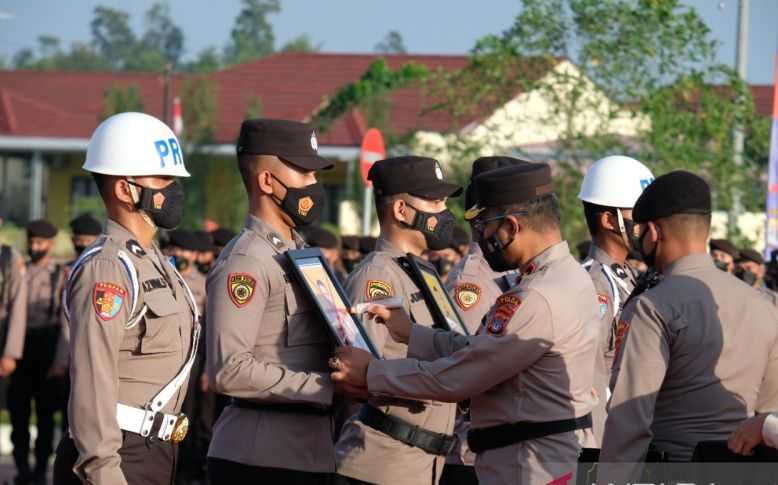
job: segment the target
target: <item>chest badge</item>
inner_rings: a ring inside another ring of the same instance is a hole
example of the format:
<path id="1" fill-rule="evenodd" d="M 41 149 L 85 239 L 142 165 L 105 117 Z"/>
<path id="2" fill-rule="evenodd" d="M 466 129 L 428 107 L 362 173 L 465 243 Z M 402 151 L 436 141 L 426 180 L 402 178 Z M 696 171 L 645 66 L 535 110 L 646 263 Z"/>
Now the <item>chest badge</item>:
<path id="1" fill-rule="evenodd" d="M 246 273 L 230 273 L 228 276 L 228 294 L 236 307 L 241 308 L 247 305 L 251 300 L 254 294 L 256 285 L 256 279 L 252 276 Z"/>
<path id="2" fill-rule="evenodd" d="M 482 290 L 479 286 L 473 283 L 461 283 L 456 287 L 455 294 L 455 301 L 459 307 L 466 311 L 478 304 L 480 300 Z"/>
<path id="3" fill-rule="evenodd" d="M 372 300 L 390 297 L 394 295 L 392 285 L 386 282 L 379 280 L 369 280 L 366 287 L 366 297 L 368 300 Z"/>

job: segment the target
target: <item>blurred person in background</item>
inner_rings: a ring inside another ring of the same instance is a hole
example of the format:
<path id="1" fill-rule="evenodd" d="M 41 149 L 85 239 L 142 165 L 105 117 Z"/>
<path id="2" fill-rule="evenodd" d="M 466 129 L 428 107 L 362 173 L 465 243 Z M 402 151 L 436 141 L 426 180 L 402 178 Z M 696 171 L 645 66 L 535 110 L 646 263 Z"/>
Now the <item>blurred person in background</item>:
<path id="1" fill-rule="evenodd" d="M 199 247 L 195 262 L 197 269 L 203 276 L 207 275 L 213 262 L 215 259 L 215 248 L 213 236 L 209 231 L 195 231 L 194 235 L 197 240 L 197 243 Z"/>
<path id="2" fill-rule="evenodd" d="M 735 262 L 739 257 L 739 252 L 736 246 L 728 240 L 724 239 L 711 239 L 709 242 L 709 250 L 716 266 L 720 269 L 733 274 L 735 270 Z"/>
<path id="3" fill-rule="evenodd" d="M 316 226 L 307 231 L 306 237 L 305 237 L 307 244 L 313 247 L 319 247 L 326 261 L 334 272 L 336 277 L 341 284 L 344 284 L 347 276 L 346 272 L 341 261 L 340 241 L 334 233 L 322 227 Z"/>
<path id="4" fill-rule="evenodd" d="M 213 249 L 214 257 L 213 259 L 217 258 L 223 249 L 236 235 L 236 233 L 230 229 L 222 227 L 210 232 L 213 240 Z"/>
<path id="5" fill-rule="evenodd" d="M 736 266 L 734 274 L 743 281 L 756 289 L 772 302 L 774 306 L 778 306 L 778 293 L 771 290 L 765 285 L 764 278 L 766 270 L 763 257 L 758 251 L 750 248 L 743 248 L 739 250 L 739 256 L 736 261 Z"/>
<path id="6" fill-rule="evenodd" d="M 359 236 L 347 235 L 345 236 L 341 236 L 341 260 L 346 273 L 350 273 L 362 259 L 362 255 L 359 249 Z"/>

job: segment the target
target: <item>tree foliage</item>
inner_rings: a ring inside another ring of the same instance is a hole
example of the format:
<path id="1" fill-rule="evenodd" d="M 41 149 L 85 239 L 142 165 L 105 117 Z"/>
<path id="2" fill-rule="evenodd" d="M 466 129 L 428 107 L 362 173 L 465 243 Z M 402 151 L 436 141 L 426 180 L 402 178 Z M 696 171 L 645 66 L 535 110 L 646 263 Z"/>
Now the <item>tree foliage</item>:
<path id="1" fill-rule="evenodd" d="M 279 13 L 281 9 L 279 0 L 242 0 L 242 9 L 236 18 L 235 23 L 230 34 L 230 41 L 224 52 L 224 57 L 227 64 L 239 64 L 271 54 L 274 50 L 275 35 L 268 19 L 269 15 Z"/>
<path id="2" fill-rule="evenodd" d="M 405 54 L 407 51 L 403 38 L 400 32 L 396 30 L 391 30 L 386 35 L 374 48 L 375 52 L 385 54 Z"/>
<path id="3" fill-rule="evenodd" d="M 134 85 L 126 86 L 112 86 L 105 91 L 103 97 L 103 108 L 100 114 L 100 121 L 101 121 L 115 114 L 128 111 L 143 112 L 143 104 L 139 89 Z"/>
<path id="4" fill-rule="evenodd" d="M 310 53 L 319 52 L 321 48 L 321 44 L 316 44 L 308 34 L 301 34 L 284 44 L 279 51 L 283 53 Z"/>

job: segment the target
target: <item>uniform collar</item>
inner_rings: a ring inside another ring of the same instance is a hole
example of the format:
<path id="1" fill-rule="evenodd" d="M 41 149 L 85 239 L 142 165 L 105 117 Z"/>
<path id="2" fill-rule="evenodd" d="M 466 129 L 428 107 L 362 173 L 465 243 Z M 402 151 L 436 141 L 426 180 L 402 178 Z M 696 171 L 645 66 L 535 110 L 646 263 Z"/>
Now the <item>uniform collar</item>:
<path id="1" fill-rule="evenodd" d="M 117 222 L 111 219 L 108 219 L 104 230 L 105 234 L 115 239 L 124 241 L 127 240 L 136 240 L 136 236 L 126 228 Z"/>
<path id="2" fill-rule="evenodd" d="M 698 269 L 715 269 L 714 263 L 711 257 L 706 253 L 694 253 L 681 257 L 666 268 L 662 273 L 667 276 L 686 273 Z"/>
<path id="3" fill-rule="evenodd" d="M 254 215 L 250 214 L 246 217 L 245 226 L 246 228 L 253 231 L 269 241 L 271 245 L 279 254 L 290 249 L 297 249 L 305 247 L 305 241 L 292 229 L 293 241 L 289 241 L 285 239 L 274 230 L 266 223 Z"/>
<path id="4" fill-rule="evenodd" d="M 588 258 L 590 258 L 602 264 L 602 265 L 611 266 L 614 264 L 614 261 L 610 255 L 605 251 L 592 243 L 588 254 Z"/>
<path id="5" fill-rule="evenodd" d="M 566 241 L 564 240 L 549 247 L 542 252 L 522 267 L 521 272 L 523 276 L 529 275 L 541 269 L 558 260 L 570 255 L 569 247 Z"/>
<path id="6" fill-rule="evenodd" d="M 470 245 L 469 246 L 469 254 L 474 256 L 483 257 L 483 252 L 481 248 L 479 243 L 475 241 L 471 241 Z"/>
<path id="7" fill-rule="evenodd" d="M 380 237 L 376 244 L 375 250 L 388 253 L 394 257 L 401 257 L 406 255 L 401 251 L 392 243 L 387 239 Z"/>

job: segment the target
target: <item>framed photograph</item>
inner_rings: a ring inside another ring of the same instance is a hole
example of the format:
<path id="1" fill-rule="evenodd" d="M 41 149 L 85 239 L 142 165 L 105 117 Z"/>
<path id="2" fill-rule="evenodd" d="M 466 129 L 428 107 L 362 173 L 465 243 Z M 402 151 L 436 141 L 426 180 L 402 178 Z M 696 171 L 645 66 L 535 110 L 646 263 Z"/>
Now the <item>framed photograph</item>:
<path id="1" fill-rule="evenodd" d="M 426 302 L 436 321 L 436 326 L 464 335 L 469 335 L 467 328 L 456 310 L 448 293 L 434 266 L 428 262 L 409 253 L 402 261 L 421 290 Z"/>
<path id="2" fill-rule="evenodd" d="M 350 312 L 352 305 L 330 267 L 326 262 L 319 248 L 309 248 L 300 250 L 291 250 L 286 253 L 292 264 L 296 278 L 304 287 L 325 321 L 338 346 L 353 346 L 372 353 L 377 358 L 382 358 L 358 318 Z"/>

